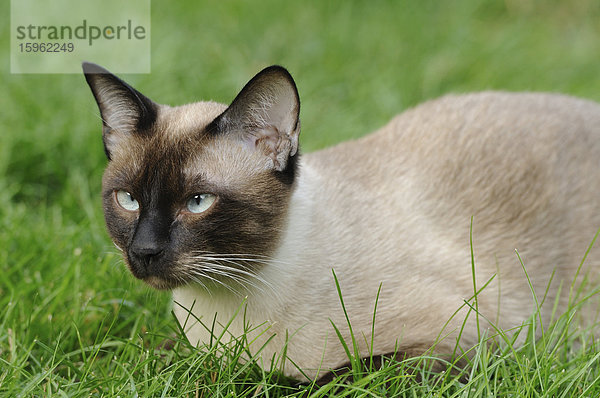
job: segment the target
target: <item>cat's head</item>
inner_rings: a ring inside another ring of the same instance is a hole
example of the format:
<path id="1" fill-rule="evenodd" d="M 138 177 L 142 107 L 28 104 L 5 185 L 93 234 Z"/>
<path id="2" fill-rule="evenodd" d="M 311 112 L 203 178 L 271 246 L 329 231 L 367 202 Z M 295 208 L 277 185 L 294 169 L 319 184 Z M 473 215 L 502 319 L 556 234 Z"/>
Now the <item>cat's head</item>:
<path id="1" fill-rule="evenodd" d="M 282 67 L 272 66 L 258 73 L 241 91 L 229 106 L 211 102 L 201 102 L 175 107 L 157 104 L 106 70 L 94 64 L 84 63 L 83 70 L 100 110 L 103 126 L 104 149 L 109 160 L 103 179 L 103 207 L 108 230 L 134 276 L 157 288 L 167 289 L 190 283 L 226 285 L 244 280 L 258 269 L 275 249 L 280 238 L 297 172 L 299 124 L 299 98 L 295 84 L 289 73 Z"/>

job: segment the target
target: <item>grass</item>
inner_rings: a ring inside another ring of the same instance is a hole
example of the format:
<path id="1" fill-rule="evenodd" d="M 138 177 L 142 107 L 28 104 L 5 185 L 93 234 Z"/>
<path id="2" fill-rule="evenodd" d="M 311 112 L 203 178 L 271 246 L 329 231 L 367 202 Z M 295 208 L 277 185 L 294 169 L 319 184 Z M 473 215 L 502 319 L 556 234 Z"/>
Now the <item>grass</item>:
<path id="1" fill-rule="evenodd" d="M 379 371 L 354 359 L 351 373 L 339 376 L 324 386 L 294 384 L 250 363 L 240 361 L 242 346 L 221 347 L 222 352 L 193 350 L 183 339 L 171 314 L 169 295 L 146 288 L 128 275 L 105 233 L 99 193 L 104 162 L 96 107 L 81 75 L 9 75 L 8 35 L 1 35 L 2 95 L 0 99 L 0 352 L 0 396 L 165 396 L 214 397 L 340 396 L 473 397 L 480 396 L 557 397 L 600 396 L 598 344 L 576 324 L 576 307 L 560 315 L 538 341 L 532 338 L 536 315 L 521 332 L 530 337 L 519 347 L 497 336 L 498 346 L 478 345 L 465 376 L 455 372 L 430 373 L 428 359 L 386 360 Z M 296 79 L 302 99 L 302 146 L 307 152 L 375 130 L 401 110 L 445 93 L 490 89 L 554 91 L 600 100 L 600 80 L 597 75 L 600 46 L 600 4 L 596 1 L 486 1 L 480 0 L 392 2 L 279 2 L 268 0 L 258 4 L 247 2 L 152 2 L 152 74 L 123 76 L 132 84 L 159 102 L 179 104 L 205 98 L 228 102 L 252 75 L 273 62 L 287 66 Z M 175 336 L 175 350 L 157 349 L 164 340 Z M 9 9 L 5 1 L 1 21 L 7 32 Z M 494 337 L 482 332 L 482 339 Z"/>

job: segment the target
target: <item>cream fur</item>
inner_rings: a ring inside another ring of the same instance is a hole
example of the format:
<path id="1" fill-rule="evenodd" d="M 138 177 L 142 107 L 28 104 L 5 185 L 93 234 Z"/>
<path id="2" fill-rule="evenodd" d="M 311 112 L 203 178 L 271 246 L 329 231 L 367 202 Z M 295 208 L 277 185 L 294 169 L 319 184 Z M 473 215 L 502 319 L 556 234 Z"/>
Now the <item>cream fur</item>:
<path id="1" fill-rule="evenodd" d="M 240 312 L 228 329 L 234 337 L 243 333 L 243 320 L 259 328 L 249 334 L 253 353 L 272 337 L 259 358 L 265 367 L 282 352 L 288 335 L 287 354 L 311 379 L 349 361 L 331 326 L 330 319 L 351 341 L 331 270 L 335 269 L 354 331 L 364 355 L 368 355 L 367 343 L 374 339 L 374 355 L 399 351 L 419 354 L 435 344 L 437 354 L 450 354 L 455 344 L 456 333 L 467 312 L 463 309 L 442 332 L 443 325 L 473 292 L 469 236 L 472 215 L 477 284 L 479 288 L 498 271 L 498 275 L 479 297 L 479 312 L 505 329 L 521 325 L 534 311 L 534 301 L 514 249 L 519 250 L 540 301 L 554 269 L 556 273 L 541 314 L 547 323 L 561 281 L 568 286 L 600 223 L 600 106 L 591 102 L 553 94 L 486 93 L 445 97 L 403 113 L 373 135 L 302 156 L 299 175 L 280 246 L 270 262 L 259 272 L 264 289 L 249 290 L 245 299 L 226 290 L 208 293 L 202 287 L 188 286 L 174 290 L 175 312 L 193 344 L 208 343 L 211 335 L 190 316 L 186 308 L 210 327 L 216 312 L 218 324 L 225 325 L 239 308 Z M 474 315 L 470 316 L 461 341 L 465 348 L 478 342 Z M 600 257 L 593 249 L 583 271 L 596 278 Z M 288 360 L 284 373 L 300 379 L 305 377 Z M 381 283 L 374 337 L 371 333 L 375 297 Z"/>

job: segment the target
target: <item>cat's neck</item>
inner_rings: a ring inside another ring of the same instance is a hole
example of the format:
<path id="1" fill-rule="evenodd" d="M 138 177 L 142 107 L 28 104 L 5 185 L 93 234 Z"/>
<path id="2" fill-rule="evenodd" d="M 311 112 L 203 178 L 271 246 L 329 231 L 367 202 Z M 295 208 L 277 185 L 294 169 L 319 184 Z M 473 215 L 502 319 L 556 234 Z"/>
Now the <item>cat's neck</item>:
<path id="1" fill-rule="evenodd" d="M 327 220 L 316 220 L 315 208 L 318 204 L 319 197 L 317 192 L 320 178 L 316 170 L 301 161 L 298 174 L 296 178 L 294 191 L 291 196 L 286 218 L 277 248 L 271 257 L 269 264 L 260 271 L 260 277 L 275 287 L 278 292 L 289 292 L 290 286 L 296 286 L 299 280 L 305 279 L 311 273 L 309 262 L 313 260 L 317 250 L 314 240 L 316 227 Z"/>

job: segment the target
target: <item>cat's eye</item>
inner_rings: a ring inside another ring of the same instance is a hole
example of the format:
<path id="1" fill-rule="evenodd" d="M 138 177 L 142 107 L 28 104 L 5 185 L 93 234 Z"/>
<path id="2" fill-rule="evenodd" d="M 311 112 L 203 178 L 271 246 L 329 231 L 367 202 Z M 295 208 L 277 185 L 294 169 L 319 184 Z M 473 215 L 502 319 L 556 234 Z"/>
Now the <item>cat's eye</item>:
<path id="1" fill-rule="evenodd" d="M 115 192 L 115 198 L 118 204 L 124 209 L 128 211 L 137 211 L 139 208 L 139 204 L 137 200 L 128 192 L 123 190 L 119 190 Z"/>
<path id="2" fill-rule="evenodd" d="M 215 201 L 216 197 L 212 194 L 197 194 L 192 197 L 187 201 L 186 206 L 186 210 L 191 213 L 198 214 L 204 212 L 210 208 Z"/>

